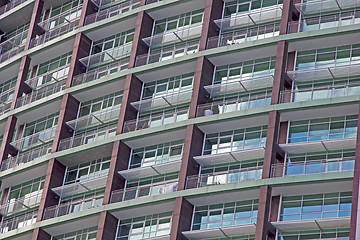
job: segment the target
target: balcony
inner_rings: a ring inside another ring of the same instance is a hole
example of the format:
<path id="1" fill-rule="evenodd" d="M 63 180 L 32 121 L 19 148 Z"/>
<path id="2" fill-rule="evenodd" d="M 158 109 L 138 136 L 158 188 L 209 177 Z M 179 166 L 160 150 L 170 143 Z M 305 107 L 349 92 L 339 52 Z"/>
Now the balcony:
<path id="1" fill-rule="evenodd" d="M 42 22 L 38 23 L 38 25 L 43 31 L 45 33 L 31 40 L 30 44 L 30 48 L 37 46 L 53 39 L 57 37 L 73 30 L 77 28 L 79 23 L 79 20 L 82 8 L 82 5 L 81 5 L 61 13 Z"/>
<path id="2" fill-rule="evenodd" d="M 11 1 L 7 4 L 1 7 L 0 10 L 0 15 L 1 15 L 10 10 L 23 3 L 27 1 L 28 0 L 14 0 L 12 1 Z"/>
<path id="3" fill-rule="evenodd" d="M 134 108 L 140 112 L 144 112 L 152 110 L 158 108 L 170 107 L 183 103 L 190 102 L 192 94 L 192 86 L 188 86 L 181 89 L 176 89 L 172 90 L 174 91 L 161 93 L 153 94 L 153 97 L 141 100 L 136 102 L 132 102 L 131 104 Z"/>
<path id="4" fill-rule="evenodd" d="M 169 124 L 185 120 L 189 119 L 188 118 L 188 110 L 184 110 L 182 111 L 176 111 L 173 113 L 156 115 L 152 115 L 149 117 L 144 117 L 146 118 L 139 117 L 135 120 L 126 121 L 124 124 L 124 133 L 138 130 L 142 130 L 147 128 L 165 125 L 165 124 Z"/>
<path id="5" fill-rule="evenodd" d="M 68 184 L 54 188 L 52 188 L 52 191 L 62 198 L 77 194 L 95 190 L 106 186 L 107 176 L 108 171 L 105 171 L 101 173 L 100 172 L 96 175 L 91 177 L 90 178 L 81 180 L 81 181 Z"/>
<path id="6" fill-rule="evenodd" d="M 38 158 L 42 157 L 50 153 L 52 147 L 52 143 L 44 145 L 43 145 L 39 147 L 32 149 L 29 151 L 22 153 L 18 153 L 18 155 L 16 156 L 12 156 L 7 159 L 3 160 L 1 164 L 1 169 L 0 171 L 4 171 L 9 169 L 20 165 L 34 160 Z"/>
<path id="7" fill-rule="evenodd" d="M 312 80 L 312 81 L 324 79 L 334 79 L 342 77 L 347 77 L 356 75 L 360 75 L 360 65 L 357 60 L 353 62 L 342 62 L 335 66 L 332 64 L 327 67 L 307 69 L 303 70 L 292 71 L 288 71 L 287 74 L 293 81 L 308 81 Z"/>
<path id="8" fill-rule="evenodd" d="M 74 77 L 72 82 L 72 86 L 80 85 L 80 84 L 96 80 L 97 79 L 107 76 L 113 73 L 120 72 L 120 71 L 128 69 L 129 59 L 124 59 L 115 63 L 109 64 L 86 72 L 86 73 L 78 75 Z"/>
<path id="9" fill-rule="evenodd" d="M 163 48 L 158 50 L 154 50 L 147 54 L 144 54 L 136 57 L 136 61 L 135 64 L 136 66 L 140 66 L 153 63 L 158 62 L 164 61 L 183 56 L 191 54 L 198 52 L 199 42 L 200 41 L 191 41 L 191 42 L 179 44 L 174 46 L 166 47 Z"/>
<path id="10" fill-rule="evenodd" d="M 182 232 L 182 233 L 187 239 L 192 240 L 212 239 L 213 238 L 217 239 L 218 238 L 223 239 L 221 238 L 229 239 L 229 237 L 234 236 L 244 235 L 251 234 L 255 234 L 256 226 L 255 222 L 251 224 L 247 224 L 235 226 L 227 227 L 222 227 L 209 229 L 195 230 Z"/>
<path id="11" fill-rule="evenodd" d="M 262 167 L 250 167 L 248 168 L 244 168 L 235 170 L 231 170 L 224 172 L 220 172 L 213 174 L 201 174 L 198 176 L 188 176 L 186 183 L 186 189 L 205 187 L 215 185 L 220 185 L 239 182 L 242 181 L 257 180 L 262 178 Z"/>
<path id="12" fill-rule="evenodd" d="M 12 100 L 15 89 L 15 87 L 12 88 L 7 90 L 0 93 L 0 103 L 4 104 L 9 103 L 11 103 L 11 99 Z"/>
<path id="13" fill-rule="evenodd" d="M 105 4 L 100 7 L 101 10 L 98 12 L 90 15 L 86 17 L 85 21 L 85 25 L 86 25 L 106 19 L 129 11 L 138 8 L 140 5 L 140 0 L 132 0 L 125 2 L 120 3 L 118 4 L 119 1 L 114 0 L 116 1 L 112 1 L 109 3 Z"/>
<path id="14" fill-rule="evenodd" d="M 60 151 L 72 148 L 86 144 L 94 142 L 101 140 L 103 140 L 109 137 L 115 136 L 117 127 L 116 123 L 115 125 L 109 125 L 105 127 L 101 126 L 93 130 L 91 130 L 78 134 L 77 134 L 72 137 L 64 139 L 59 141 L 59 151 Z"/>
<path id="15" fill-rule="evenodd" d="M 214 154 L 210 154 L 199 156 L 195 156 L 194 159 L 196 161 L 201 165 L 204 166 L 223 163 L 230 162 L 238 162 L 242 160 L 259 158 L 263 158 L 264 157 L 265 149 L 265 142 L 261 143 L 261 142 L 258 143 L 254 145 L 258 145 L 257 147 L 249 148 L 249 146 L 243 146 L 241 147 L 245 150 L 236 151 Z"/>
<path id="16" fill-rule="evenodd" d="M 103 110 L 92 113 L 89 114 L 73 120 L 67 122 L 65 123 L 75 131 L 85 130 L 85 129 L 94 127 L 99 125 L 104 124 L 113 120 L 118 119 L 120 112 L 121 105 L 117 105 L 110 108 L 103 109 Z"/>
<path id="17" fill-rule="evenodd" d="M 300 13 L 305 14 L 311 14 L 337 10 L 341 10 L 350 8 L 354 8 L 360 5 L 360 1 L 356 0 L 319 0 L 315 1 L 309 1 L 295 4 L 295 7 Z"/>
<path id="18" fill-rule="evenodd" d="M 158 34 L 145 38 L 141 39 L 151 48 L 155 48 L 160 47 L 164 45 L 172 43 L 188 41 L 188 40 L 200 37 L 202 30 L 202 24 L 204 23 L 199 23 L 195 24 L 177 28 L 173 30 Z"/>
<path id="19" fill-rule="evenodd" d="M 9 111 L 11 106 L 11 102 L 9 103 L 0 103 L 0 115 L 4 114 Z"/>
<path id="20" fill-rule="evenodd" d="M 220 19 L 214 21 L 215 23 L 222 31 L 240 27 L 243 27 L 251 25 L 256 25 L 261 24 L 267 22 L 280 20 L 281 18 L 283 5 L 279 4 L 274 6 L 261 8 L 260 9 L 256 9 L 246 12 L 234 15 Z"/>
<path id="21" fill-rule="evenodd" d="M 338 217 L 340 218 L 320 219 L 313 220 L 293 221 L 284 221 L 272 222 L 272 225 L 278 229 L 280 231 L 298 230 L 301 229 L 324 229 L 337 228 L 341 228 L 343 227 L 348 228 L 350 225 L 350 217 Z"/>
<path id="22" fill-rule="evenodd" d="M 27 38 L 28 30 L 18 34 L 17 35 L 6 40 L 0 44 L 0 53 L 1 51 L 0 59 L 0 63 L 16 55 L 24 50 L 25 46 L 26 38 Z"/>
<path id="23" fill-rule="evenodd" d="M 45 86 L 37 90 L 32 91 L 31 93 L 23 96 L 17 99 L 15 108 L 16 107 L 17 108 L 36 101 L 43 98 L 47 97 L 64 89 L 65 88 L 66 80 L 62 80 L 53 84 Z"/>
<path id="24" fill-rule="evenodd" d="M 290 153 L 305 152 L 322 151 L 326 151 L 338 149 L 354 148 L 356 144 L 356 138 L 342 138 L 344 139 L 331 140 L 313 141 L 303 142 L 299 142 L 284 144 L 279 144 L 279 145 L 285 152 Z M 352 134 L 356 135 L 356 132 Z"/>
<path id="25" fill-rule="evenodd" d="M 176 180 L 171 180 L 163 182 L 150 184 L 151 185 L 146 185 L 134 187 L 118 190 L 113 191 L 111 195 L 111 203 L 119 202 L 138 198 L 148 196 L 152 196 L 169 193 L 178 191 L 177 190 L 178 182 L 177 178 Z"/>
<path id="26" fill-rule="evenodd" d="M 37 133 L 33 134 L 29 136 L 24 137 L 11 143 L 12 146 L 19 150 L 22 150 L 35 145 L 38 144 L 44 144 L 49 141 L 52 140 L 55 135 L 56 130 L 57 126 L 54 126 L 50 128 Z"/>
<path id="27" fill-rule="evenodd" d="M 350 10 L 347 11 L 336 13 L 311 17 L 306 18 L 301 20 L 297 22 L 290 22 L 288 26 L 288 33 L 301 32 L 314 31 L 323 29 L 334 28 L 350 25 L 356 24 L 360 23 L 360 14 L 359 10 Z"/>
<path id="28" fill-rule="evenodd" d="M 35 223 L 37 218 L 37 210 L 34 210 L 21 215 L 14 215 L 13 217 L 9 218 L 2 218 L 0 229 L 1 233 L 5 233 L 16 229 L 22 228 L 24 227 Z"/>
<path id="29" fill-rule="evenodd" d="M 70 200 L 69 202 L 61 203 L 58 205 L 50 207 L 45 208 L 44 211 L 43 220 L 45 220 L 62 216 L 70 214 L 75 212 L 84 211 L 88 209 L 97 207 L 102 206 L 103 200 L 103 195 L 98 195 L 100 196 L 94 196 L 92 197 L 79 200 Z"/>
<path id="30" fill-rule="evenodd" d="M 262 88 L 272 87 L 273 81 L 274 75 L 273 77 L 274 70 L 270 70 L 266 72 L 259 74 L 253 74 L 253 76 L 249 76 L 248 74 L 243 74 L 242 76 L 234 77 L 227 79 L 226 82 L 210 85 L 204 87 L 210 94 L 212 96 L 219 96 L 224 95 L 229 93 L 242 92 L 247 92 L 251 90 Z"/>
<path id="31" fill-rule="evenodd" d="M 167 160 L 169 161 L 159 164 L 154 164 L 154 165 L 138 167 L 134 168 L 130 168 L 127 170 L 123 170 L 118 172 L 122 177 L 128 180 L 147 177 L 157 175 L 161 175 L 172 172 L 179 171 L 180 169 L 181 164 L 181 160 L 172 160 L 171 158 Z"/>
<path id="32" fill-rule="evenodd" d="M 26 81 L 26 84 L 29 86 L 33 89 L 42 88 L 44 87 L 63 80 L 68 77 L 67 76 L 69 71 L 69 64 L 45 73 L 32 78 Z"/>
<path id="33" fill-rule="evenodd" d="M 41 199 L 42 194 L 42 190 L 34 192 L 25 195 L 28 195 L 17 199 L 12 199 L 12 201 L 8 202 L 0 207 L 0 211 L 1 215 L 6 216 L 10 214 L 13 214 L 19 211 L 25 210 L 33 207 L 39 204 Z"/>
<path id="34" fill-rule="evenodd" d="M 297 90 L 286 90 L 281 92 L 281 99 L 280 97 L 282 103 L 287 102 L 290 97 L 291 102 L 310 101 L 312 100 L 323 99 L 341 97 L 347 96 L 358 95 L 360 94 L 360 83 L 355 83 L 353 84 L 348 84 L 330 85 L 322 87 L 313 88 Z"/>
<path id="35" fill-rule="evenodd" d="M 207 47 L 208 49 L 213 48 L 238 44 L 267 38 L 277 36 L 279 35 L 280 25 L 279 23 L 273 23 L 275 24 L 253 26 L 249 26 L 244 29 L 221 32 L 219 36 L 211 37 L 208 40 Z"/>
<path id="36" fill-rule="evenodd" d="M 131 42 L 124 45 L 114 48 L 103 51 L 96 54 L 91 55 L 87 57 L 85 57 L 79 60 L 82 64 L 88 68 L 90 67 L 92 68 L 100 66 L 98 65 L 103 65 L 107 63 L 108 62 L 115 62 L 121 59 L 122 58 L 129 56 L 131 51 L 132 46 L 132 42 Z"/>
<path id="37" fill-rule="evenodd" d="M 272 177 L 291 176 L 324 173 L 340 172 L 347 171 L 354 171 L 354 166 L 355 160 L 350 158 L 351 159 L 345 158 L 347 159 L 328 159 L 316 160 L 296 162 L 286 162 L 286 164 L 282 163 L 272 164 L 272 168 L 271 175 Z"/>
<path id="38" fill-rule="evenodd" d="M 197 117 L 205 116 L 209 116 L 215 114 L 222 114 L 237 111 L 256 108 L 260 107 L 269 106 L 271 101 L 271 95 L 254 95 L 256 96 L 252 96 L 241 98 L 239 98 L 235 100 L 225 100 L 222 102 L 215 102 L 204 104 L 198 105 L 197 113 Z"/>

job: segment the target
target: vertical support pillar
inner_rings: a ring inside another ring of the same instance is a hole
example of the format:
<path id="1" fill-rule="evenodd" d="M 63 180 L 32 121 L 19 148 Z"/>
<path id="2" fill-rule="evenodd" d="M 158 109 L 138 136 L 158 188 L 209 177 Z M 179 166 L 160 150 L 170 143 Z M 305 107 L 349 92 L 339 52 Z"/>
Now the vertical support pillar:
<path id="1" fill-rule="evenodd" d="M 171 231 L 170 236 L 170 240 L 184 240 L 188 239 L 182 234 L 182 231 L 190 230 L 191 226 L 191 222 L 193 210 L 193 205 L 187 201 L 184 197 L 177 197 L 175 201 L 175 207 L 173 215 Z"/>
<path id="2" fill-rule="evenodd" d="M 284 153 L 278 146 L 280 136 L 283 138 L 283 133 L 280 135 L 280 115 L 279 111 L 271 111 L 269 114 L 267 136 L 263 167 L 262 179 L 271 178 L 271 170 L 272 164 L 284 158 Z M 260 187 L 258 215 L 255 237 L 256 240 L 260 240 L 273 239 L 275 234 L 275 230 L 269 221 L 271 216 L 271 221 L 275 213 L 269 212 L 279 208 L 277 201 L 271 202 L 272 194 L 271 187 L 267 185 Z M 271 105 L 280 104 L 281 92 L 284 88 L 289 86 L 289 80 L 286 74 L 286 70 L 288 58 L 288 43 L 285 41 L 279 41 L 277 47 L 275 69 L 272 93 Z M 283 7 L 282 16 L 280 24 L 280 35 L 286 34 L 288 29 L 288 25 L 292 15 L 293 7 L 293 0 L 285 0 L 283 3 Z"/>
<path id="3" fill-rule="evenodd" d="M 350 232 L 349 236 L 350 240 L 356 240 L 360 238 L 360 208 L 359 210 L 360 202 L 360 149 L 360 118 L 358 117 L 357 133 L 356 144 L 355 157 L 354 176 L 353 180 L 352 199 L 351 217 L 350 224 Z M 359 111 L 358 113 L 360 117 L 360 102 L 359 104 Z"/>
<path id="4" fill-rule="evenodd" d="M 116 239 L 116 231 L 118 219 L 115 217 L 109 212 L 107 211 L 105 211 L 100 213 L 99 224 L 98 223 L 99 228 L 98 228 L 96 240 L 112 239 Z"/>
<path id="5" fill-rule="evenodd" d="M 116 141 L 113 146 L 110 165 L 108 175 L 104 196 L 103 204 L 105 205 L 110 203 L 111 199 L 111 193 L 115 190 L 124 188 L 125 180 L 118 175 L 118 171 L 127 169 L 131 152 L 131 148 L 121 141 Z M 142 81 L 132 74 L 126 76 L 123 94 L 116 134 L 121 134 L 123 131 L 125 121 L 136 119 L 137 115 L 136 109 L 132 107 L 131 103 L 140 100 L 142 85 Z M 149 49 L 147 45 L 142 40 L 143 38 L 151 36 L 154 21 L 144 10 L 138 13 L 130 58 L 128 68 L 130 69 L 135 66 L 137 56 L 147 53 Z M 102 212 L 98 226 L 97 239 L 114 239 L 117 226 L 117 219 L 107 212 Z M 145 5 L 146 1 L 141 1 L 140 5 Z"/>
<path id="6" fill-rule="evenodd" d="M 186 189 L 187 176 L 196 175 L 199 173 L 199 166 L 192 157 L 202 155 L 202 147 L 204 134 L 196 125 L 188 125 L 186 131 L 183 154 L 179 176 L 178 191 Z M 205 85 L 211 85 L 215 66 L 205 57 L 203 56 L 197 59 L 193 88 L 189 112 L 189 118 L 196 118 L 197 110 L 198 105 L 206 102 L 210 96 L 204 88 Z M 170 240 L 181 239 L 187 239 L 182 235 L 182 231 L 190 230 L 192 217 L 193 207 L 190 203 L 181 197 L 178 197 L 175 202 L 173 217 L 173 221 L 170 236 Z M 223 0 L 207 0 L 205 8 L 203 26 L 199 46 L 199 51 L 206 50 L 208 38 L 219 34 L 216 28 L 213 20 L 221 18 L 223 5 Z"/>
<path id="7" fill-rule="evenodd" d="M 218 28 L 214 22 L 214 20 L 219 19 L 220 19 L 222 15 L 223 3 L 224 5 L 223 0 L 207 0 L 206 3 L 204 14 L 203 24 L 200 42 L 199 45 L 199 51 L 205 50 L 207 48 L 207 44 L 209 37 L 218 36 L 219 32 Z"/>

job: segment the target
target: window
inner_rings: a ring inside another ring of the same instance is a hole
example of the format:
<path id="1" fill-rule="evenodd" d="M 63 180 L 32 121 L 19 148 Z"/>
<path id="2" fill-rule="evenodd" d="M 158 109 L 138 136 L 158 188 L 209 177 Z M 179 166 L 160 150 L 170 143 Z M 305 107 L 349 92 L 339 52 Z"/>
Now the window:
<path id="1" fill-rule="evenodd" d="M 116 240 L 135 239 L 142 239 L 155 237 L 170 234 L 171 225 L 172 217 L 172 212 L 167 212 L 163 213 L 155 214 L 141 217 L 131 218 L 133 219 L 120 220 L 118 226 L 118 231 L 117 229 L 118 234 Z"/>
<path id="2" fill-rule="evenodd" d="M 176 141 L 155 145 L 149 146 L 144 148 L 134 149 L 132 151 L 131 157 L 130 164 L 129 168 L 133 168 L 150 166 L 163 163 L 174 161 L 181 160 L 183 148 L 183 140 L 178 140 L 180 141 Z"/>
<path id="3" fill-rule="evenodd" d="M 113 107 L 114 106 L 120 105 L 122 101 L 122 91 L 100 97 L 83 103 L 82 102 L 79 111 L 79 117 L 87 115 L 96 112 Z"/>
<path id="4" fill-rule="evenodd" d="M 289 127 L 289 134 L 288 143 L 303 142 L 317 141 L 334 139 L 351 138 L 355 138 L 357 133 L 357 115 L 349 115 L 347 116 L 337 117 L 316 119 L 297 121 L 291 121 Z"/>
<path id="5" fill-rule="evenodd" d="M 0 101 L 1 103 L 5 103 L 11 101 L 13 97 L 14 90 L 17 81 L 17 77 L 15 77 L 1 84 L 0 85 Z"/>
<path id="6" fill-rule="evenodd" d="M 107 176 L 109 167 L 110 165 L 110 157 L 105 157 L 105 158 L 94 160 L 90 162 L 85 163 L 74 166 L 68 168 L 65 175 L 65 181 L 64 185 L 73 183 L 78 182 L 84 181 L 98 177 L 105 176 Z"/>
<path id="7" fill-rule="evenodd" d="M 96 238 L 97 230 L 97 226 L 95 226 L 93 227 L 81 230 L 76 231 L 74 232 L 68 233 L 61 235 L 55 237 L 54 240 L 73 240 L 77 239 L 86 240 L 95 240 Z"/>
<path id="8" fill-rule="evenodd" d="M 258 127 L 255 127 L 237 130 L 223 132 L 210 134 L 205 135 L 203 155 L 212 154 L 216 154 L 235 151 L 238 151 L 246 149 L 250 149 L 260 147 L 264 147 L 266 142 L 266 136 L 267 126 L 262 126 Z"/>
<path id="9" fill-rule="evenodd" d="M 352 192 L 341 192 L 339 193 L 333 193 L 317 194 L 297 196 L 287 196 L 282 198 L 281 209 L 280 221 L 304 220 L 313 219 L 331 218 L 344 217 L 349 217 L 351 214 L 351 206 Z"/>
<path id="10" fill-rule="evenodd" d="M 202 206 L 195 207 L 193 217 L 192 230 L 199 230 L 217 228 L 223 227 L 238 226 L 240 225 L 256 223 L 257 218 L 258 206 L 258 200 L 247 200 L 244 201 L 225 203 Z"/>

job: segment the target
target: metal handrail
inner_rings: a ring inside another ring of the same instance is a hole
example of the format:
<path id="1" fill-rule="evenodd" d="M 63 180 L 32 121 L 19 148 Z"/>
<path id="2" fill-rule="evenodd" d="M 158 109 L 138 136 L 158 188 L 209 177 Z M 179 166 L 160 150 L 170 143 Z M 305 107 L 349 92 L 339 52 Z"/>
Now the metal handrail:
<path id="1" fill-rule="evenodd" d="M 124 133 L 149 128 L 153 126 L 158 126 L 171 123 L 177 122 L 177 116 L 186 113 L 187 115 L 186 119 L 180 119 L 182 120 L 186 120 L 188 116 L 188 110 L 184 110 L 182 111 L 176 111 L 173 113 L 165 114 L 161 114 L 144 118 L 139 118 L 139 117 L 135 120 L 130 120 L 125 122 L 124 125 Z M 170 122 L 166 121 L 171 118 L 169 117 L 172 116 L 172 121 Z"/>
<path id="2" fill-rule="evenodd" d="M 225 184 L 235 182 L 254 180 L 257 180 L 262 178 L 262 170 L 263 170 L 262 166 L 256 166 L 258 167 L 253 167 L 243 168 L 235 170 L 229 170 L 227 171 L 208 174 L 203 174 L 192 176 L 188 176 L 187 178 L 186 185 L 186 189 L 195 188 L 206 187 L 204 186 L 214 185 Z M 229 177 L 233 174 L 238 174 L 238 178 L 237 181 L 233 181 L 233 178 L 229 183 Z M 254 174 L 249 174 L 249 172 L 251 172 Z M 222 177 L 222 179 L 219 178 Z"/>
<path id="3" fill-rule="evenodd" d="M 112 192 L 111 196 L 111 200 L 110 202 L 112 203 L 129 200 L 147 196 L 151 196 L 168 193 L 177 191 L 178 182 L 177 178 L 176 180 L 171 180 L 158 183 L 140 186 L 127 188 L 126 189 L 116 190 Z"/>

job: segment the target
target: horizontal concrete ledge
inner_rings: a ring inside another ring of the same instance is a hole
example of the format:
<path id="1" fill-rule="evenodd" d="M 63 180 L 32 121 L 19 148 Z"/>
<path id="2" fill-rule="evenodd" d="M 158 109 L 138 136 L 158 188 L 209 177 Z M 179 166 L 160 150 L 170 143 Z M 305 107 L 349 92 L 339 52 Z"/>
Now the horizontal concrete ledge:
<path id="1" fill-rule="evenodd" d="M 228 113 L 201 117 L 186 120 L 178 122 L 131 132 L 121 134 L 102 140 L 61 151 L 50 154 L 38 160 L 39 164 L 43 164 L 54 158 L 60 159 L 71 156 L 75 156 L 89 150 L 103 147 L 112 144 L 116 141 L 120 140 L 124 142 L 165 133 L 165 132 L 174 131 L 181 129 L 185 129 L 187 125 L 194 124 L 198 126 L 241 119 L 258 116 L 265 115 L 274 110 L 281 112 L 292 112 L 301 111 L 309 109 L 323 108 L 343 105 L 358 104 L 360 100 L 360 95 L 351 96 L 328 99 L 324 99 L 302 102 L 297 102 L 273 105 L 258 108 L 236 111 Z M 22 168 L 14 168 L 0 173 L 0 180 L 4 179 L 15 174 L 18 174 L 22 172 Z M 25 167 L 33 167 L 30 162 L 23 165 Z M 71 89 L 67 89 L 66 91 Z"/>
<path id="2" fill-rule="evenodd" d="M 351 180 L 353 177 L 354 171 L 345 171 L 347 172 L 325 173 L 315 174 L 285 177 L 272 178 L 260 180 L 245 181 L 241 182 L 221 185 L 217 185 L 193 189 L 186 190 L 154 196 L 144 197 L 127 201 L 114 203 L 95 208 L 89 209 L 85 211 L 77 212 L 63 216 L 46 220 L 6 233 L 0 235 L 0 239 L 9 239 L 14 236 L 19 236 L 19 234 L 24 234 L 36 228 L 40 227 L 46 229 L 46 228 L 63 224 L 85 218 L 91 217 L 95 215 L 99 215 L 102 211 L 107 211 L 114 212 L 133 208 L 146 206 L 165 202 L 174 201 L 176 197 L 185 197 L 186 199 L 207 196 L 215 194 L 220 194 L 237 191 L 246 191 L 252 189 L 257 189 L 264 185 L 269 185 L 273 187 L 287 185 L 299 185 L 325 182 Z"/>

